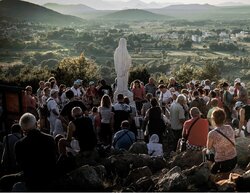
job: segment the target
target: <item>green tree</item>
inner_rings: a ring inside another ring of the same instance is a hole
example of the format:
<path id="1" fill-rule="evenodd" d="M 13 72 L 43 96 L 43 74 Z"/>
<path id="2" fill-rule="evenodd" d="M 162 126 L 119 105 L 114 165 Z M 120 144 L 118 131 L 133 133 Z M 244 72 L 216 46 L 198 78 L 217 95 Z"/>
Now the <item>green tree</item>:
<path id="1" fill-rule="evenodd" d="M 184 84 L 188 82 L 193 79 L 197 79 L 197 78 L 199 74 L 199 70 L 200 72 L 199 68 L 193 65 L 189 64 L 184 64 L 180 66 L 180 67 L 173 71 L 172 75 L 176 78 L 176 81 L 177 79 L 179 83 Z"/>
<path id="2" fill-rule="evenodd" d="M 140 67 L 135 67 L 130 70 L 129 79 L 129 84 L 135 80 L 138 79 L 143 82 L 146 83 L 147 83 L 150 76 L 150 74 L 148 72 L 146 67 L 144 66 L 138 66 Z"/>
<path id="3" fill-rule="evenodd" d="M 66 58 L 61 61 L 58 66 L 55 72 L 55 76 L 57 80 L 63 80 L 63 83 L 67 85 L 72 85 L 73 81 L 76 79 L 80 79 L 84 81 L 84 82 L 88 82 L 91 80 L 96 80 L 100 78 L 99 68 L 96 64 L 91 61 L 87 60 L 86 59 L 83 53 L 79 56 L 81 57 L 71 58 Z"/>

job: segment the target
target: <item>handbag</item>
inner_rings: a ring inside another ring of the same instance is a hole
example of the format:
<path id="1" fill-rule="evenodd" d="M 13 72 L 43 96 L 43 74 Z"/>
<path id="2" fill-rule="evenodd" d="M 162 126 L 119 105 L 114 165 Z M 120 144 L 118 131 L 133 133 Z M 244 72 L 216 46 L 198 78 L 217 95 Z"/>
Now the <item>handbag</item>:
<path id="1" fill-rule="evenodd" d="M 185 138 L 183 137 L 180 139 L 179 140 L 178 144 L 179 142 L 179 151 L 182 152 L 186 150 L 186 143 L 188 139 L 189 133 L 190 135 L 191 130 L 194 125 L 198 120 L 200 118 L 198 118 L 194 121 L 193 122 L 190 127 L 186 137 Z"/>

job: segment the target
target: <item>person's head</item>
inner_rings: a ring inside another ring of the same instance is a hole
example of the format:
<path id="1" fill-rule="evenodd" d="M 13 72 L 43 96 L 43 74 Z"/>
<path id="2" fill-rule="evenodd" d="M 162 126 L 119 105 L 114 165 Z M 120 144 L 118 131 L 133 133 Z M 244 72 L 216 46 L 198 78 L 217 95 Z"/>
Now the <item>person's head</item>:
<path id="1" fill-rule="evenodd" d="M 60 93 L 61 92 L 65 91 L 66 87 L 66 85 L 64 84 L 60 84 L 59 89 Z"/>
<path id="2" fill-rule="evenodd" d="M 190 114 L 192 118 L 200 117 L 201 113 L 199 109 L 196 107 L 192 107 L 190 110 Z"/>
<path id="3" fill-rule="evenodd" d="M 187 89 L 182 89 L 181 92 L 181 94 L 188 95 L 189 93 Z"/>
<path id="4" fill-rule="evenodd" d="M 50 77 L 48 80 L 48 82 L 56 82 L 56 81 L 55 77 Z"/>
<path id="5" fill-rule="evenodd" d="M 25 91 L 26 89 L 26 94 L 29 95 L 33 94 L 32 93 L 32 87 L 30 86 L 26 86 Z"/>
<path id="6" fill-rule="evenodd" d="M 222 85 L 221 85 L 224 90 L 227 90 L 229 86 L 230 85 L 226 82 L 223 82 Z"/>
<path id="7" fill-rule="evenodd" d="M 130 103 L 130 101 L 128 97 L 126 95 L 124 98 L 124 103 L 129 105 Z"/>
<path id="8" fill-rule="evenodd" d="M 152 77 L 150 77 L 148 81 L 150 85 L 151 84 L 154 84 L 154 78 Z"/>
<path id="9" fill-rule="evenodd" d="M 75 80 L 73 85 L 75 89 L 76 87 L 76 89 L 80 87 L 82 83 L 83 82 L 79 79 L 76 80 L 76 82 Z"/>
<path id="10" fill-rule="evenodd" d="M 151 93 L 147 93 L 146 95 L 146 99 L 149 101 L 152 99 L 153 95 Z"/>
<path id="11" fill-rule="evenodd" d="M 54 89 L 51 89 L 50 94 L 51 97 L 53 98 L 57 98 L 58 96 L 58 90 Z"/>
<path id="12" fill-rule="evenodd" d="M 45 82 L 45 87 L 51 88 L 51 82 L 47 82 L 49 81 Z"/>
<path id="13" fill-rule="evenodd" d="M 196 98 L 200 96 L 200 94 L 198 90 L 195 90 L 193 93 L 193 97 Z"/>
<path id="14" fill-rule="evenodd" d="M 89 87 L 90 87 L 94 88 L 95 86 L 95 82 L 94 81 L 90 81 L 89 83 Z"/>
<path id="15" fill-rule="evenodd" d="M 34 115 L 30 113 L 26 113 L 22 115 L 19 121 L 19 125 L 20 125 L 24 133 L 26 134 L 31 130 L 36 129 L 37 125 L 37 121 Z"/>
<path id="16" fill-rule="evenodd" d="M 141 85 L 139 80 L 135 80 L 134 83 L 134 87 L 136 88 L 140 88 Z"/>
<path id="17" fill-rule="evenodd" d="M 102 86 L 105 86 L 106 84 L 106 82 L 103 78 L 100 82 Z"/>
<path id="18" fill-rule="evenodd" d="M 149 142 L 150 143 L 159 143 L 159 136 L 156 134 L 154 134 L 150 137 Z"/>
<path id="19" fill-rule="evenodd" d="M 212 107 L 218 107 L 219 101 L 217 98 L 213 98 L 211 101 L 211 103 L 210 103 Z"/>
<path id="20" fill-rule="evenodd" d="M 236 82 L 235 84 L 235 88 L 238 89 L 241 87 L 241 83 L 240 82 Z"/>
<path id="21" fill-rule="evenodd" d="M 241 109 L 244 105 L 245 104 L 241 101 L 238 101 L 236 102 L 234 108 L 235 106 L 235 110 L 237 110 L 237 111 Z"/>
<path id="22" fill-rule="evenodd" d="M 65 92 L 66 97 L 70 100 L 73 98 L 74 98 L 74 92 L 70 89 Z"/>
<path id="23" fill-rule="evenodd" d="M 99 113 L 98 112 L 98 108 L 97 107 L 93 107 L 91 110 L 93 114 Z"/>
<path id="24" fill-rule="evenodd" d="M 154 107 L 158 106 L 159 105 L 157 100 L 154 96 L 150 101 L 151 106 Z"/>
<path id="25" fill-rule="evenodd" d="M 22 128 L 21 127 L 19 124 L 16 123 L 12 125 L 11 128 L 11 133 L 21 133 Z"/>
<path id="26" fill-rule="evenodd" d="M 50 88 L 48 87 L 44 87 L 43 92 L 43 93 L 45 96 L 49 96 L 50 94 Z"/>
<path id="27" fill-rule="evenodd" d="M 72 117 L 75 119 L 80 118 L 78 117 L 82 117 L 83 113 L 81 108 L 79 107 L 74 107 L 71 112 Z"/>
<path id="28" fill-rule="evenodd" d="M 182 105 L 186 103 L 186 99 L 185 95 L 182 94 L 178 95 L 178 96 L 176 100 L 176 102 Z"/>
<path id="29" fill-rule="evenodd" d="M 124 102 L 124 95 L 122 94 L 118 94 L 117 97 L 117 101 L 120 102 Z"/>
<path id="30" fill-rule="evenodd" d="M 101 99 L 101 106 L 104 107 L 110 108 L 111 104 L 111 100 L 109 96 L 110 95 L 104 94 L 102 98 Z"/>
<path id="31" fill-rule="evenodd" d="M 216 108 L 212 113 L 211 119 L 212 117 L 213 122 L 215 125 L 215 126 L 219 127 L 223 125 L 224 125 L 224 124 L 226 120 L 226 114 L 224 110 L 220 108 Z"/>
<path id="32" fill-rule="evenodd" d="M 128 120 L 125 120 L 121 122 L 121 128 L 125 128 L 129 129 L 130 125 Z"/>
<path id="33" fill-rule="evenodd" d="M 158 85 L 163 84 L 164 84 L 164 80 L 162 79 L 161 78 L 158 82 Z"/>
<path id="34" fill-rule="evenodd" d="M 42 90 L 45 86 L 45 82 L 43 81 L 39 81 L 39 86 Z"/>
<path id="35" fill-rule="evenodd" d="M 216 98 L 217 95 L 215 91 L 213 90 L 212 89 L 209 93 L 210 98 Z"/>
<path id="36" fill-rule="evenodd" d="M 169 78 L 169 82 L 171 85 L 175 84 L 176 81 L 174 77 L 170 77 L 172 78 Z"/>
<path id="37" fill-rule="evenodd" d="M 158 90 L 159 88 L 161 92 L 167 91 L 166 90 L 166 86 L 164 84 L 160 84 L 158 87 Z"/>

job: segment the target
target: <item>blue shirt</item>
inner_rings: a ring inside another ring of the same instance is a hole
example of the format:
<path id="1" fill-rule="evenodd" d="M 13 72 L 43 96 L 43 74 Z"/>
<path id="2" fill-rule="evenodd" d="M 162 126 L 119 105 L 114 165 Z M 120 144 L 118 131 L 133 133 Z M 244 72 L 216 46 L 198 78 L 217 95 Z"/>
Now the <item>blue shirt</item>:
<path id="1" fill-rule="evenodd" d="M 115 149 L 124 149 L 128 150 L 133 143 L 135 142 L 135 134 L 131 131 L 127 130 L 129 129 L 124 128 L 119 131 L 115 133 L 113 140 L 113 145 Z"/>

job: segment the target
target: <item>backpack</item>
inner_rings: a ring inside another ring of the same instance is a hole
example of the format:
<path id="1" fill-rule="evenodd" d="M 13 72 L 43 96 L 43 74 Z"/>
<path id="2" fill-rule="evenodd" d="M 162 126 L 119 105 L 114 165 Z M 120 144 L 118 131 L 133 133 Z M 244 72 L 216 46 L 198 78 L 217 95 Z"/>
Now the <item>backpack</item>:
<path id="1" fill-rule="evenodd" d="M 41 115 L 45 117 L 49 117 L 50 116 L 50 112 L 47 105 L 50 100 L 54 100 L 50 98 L 47 102 L 46 100 L 46 104 L 45 104 L 41 107 L 39 108 Z"/>
<path id="2" fill-rule="evenodd" d="M 231 94 L 227 91 L 226 90 L 225 97 L 225 101 L 226 99 L 225 103 L 228 105 L 232 104 L 233 100 L 233 95 Z"/>

